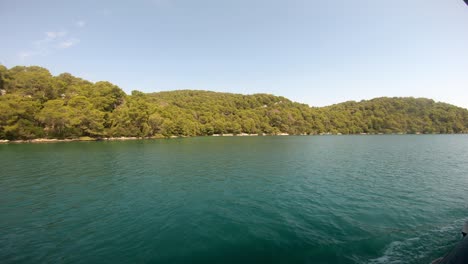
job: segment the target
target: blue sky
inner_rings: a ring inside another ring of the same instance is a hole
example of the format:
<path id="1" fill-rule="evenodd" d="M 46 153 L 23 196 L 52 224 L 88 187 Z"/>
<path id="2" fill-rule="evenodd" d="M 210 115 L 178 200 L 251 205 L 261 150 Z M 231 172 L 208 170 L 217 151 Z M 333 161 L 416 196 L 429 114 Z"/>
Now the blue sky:
<path id="1" fill-rule="evenodd" d="M 137 0 L 133 1 L 1 0 L 2 39 L 0 43 L 0 63 L 9 67 L 17 65 L 38 65 L 48 68 L 54 74 L 65 72 L 93 81 L 107 80 L 118 85 L 126 91 L 137 90 L 148 92 L 179 89 L 199 89 L 249 94 L 254 93 L 271 93 L 314 106 L 322 106 L 349 100 L 359 100 L 382 96 L 405 96 L 426 97 L 468 108 L 468 6 L 461 0 L 338 0 L 332 1 L 298 0 L 225 0 Z"/>

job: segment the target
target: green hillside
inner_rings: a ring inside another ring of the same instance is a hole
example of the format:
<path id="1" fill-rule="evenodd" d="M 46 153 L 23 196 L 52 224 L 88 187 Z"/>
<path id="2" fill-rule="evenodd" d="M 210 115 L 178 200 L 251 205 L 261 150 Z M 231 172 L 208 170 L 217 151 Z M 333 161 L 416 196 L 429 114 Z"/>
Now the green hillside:
<path id="1" fill-rule="evenodd" d="M 357 102 L 352 101 L 325 107 L 311 107 L 307 105 L 293 102 L 283 97 L 266 94 L 247 95 L 202 91 L 184 90 L 146 94 L 138 91 L 133 91 L 131 95 L 127 95 L 118 87 L 108 82 L 100 82 L 94 83 L 75 77 L 68 73 L 52 76 L 48 70 L 37 66 L 28 67 L 18 66 L 8 69 L 0 64 L 0 139 L 69 138 L 88 136 L 93 138 L 130 136 L 141 137 L 197 136 L 228 133 L 271 134 L 285 133 L 292 134 L 309 134 L 332 133 L 352 134 L 363 133 L 468 133 L 468 110 L 451 105 L 423 98 L 379 98 Z"/>

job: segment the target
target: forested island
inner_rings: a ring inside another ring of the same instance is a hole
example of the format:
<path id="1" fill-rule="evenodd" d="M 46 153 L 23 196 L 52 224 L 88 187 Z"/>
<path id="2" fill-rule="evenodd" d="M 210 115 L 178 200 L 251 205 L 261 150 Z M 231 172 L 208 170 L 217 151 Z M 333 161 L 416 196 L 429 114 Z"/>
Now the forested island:
<path id="1" fill-rule="evenodd" d="M 54 77 L 47 69 L 36 66 L 17 66 L 9 69 L 0 64 L 0 140 L 27 140 L 41 138 L 67 139 L 85 137 L 94 139 L 114 137 L 144 137 L 203 136 L 217 134 L 248 134 L 271 135 L 281 134 L 298 135 L 332 134 L 423 133 L 468 133 L 468 110 L 460 107 L 423 98 L 389 98 L 385 97 L 357 102 L 351 101 L 324 107 L 311 107 L 305 104 L 293 102 L 284 97 L 267 94 L 246 95 L 194 90 L 181 90 L 165 92 L 147 93 L 133 90 L 130 96 L 117 86 L 109 82 L 90 82 L 66 73 Z"/>

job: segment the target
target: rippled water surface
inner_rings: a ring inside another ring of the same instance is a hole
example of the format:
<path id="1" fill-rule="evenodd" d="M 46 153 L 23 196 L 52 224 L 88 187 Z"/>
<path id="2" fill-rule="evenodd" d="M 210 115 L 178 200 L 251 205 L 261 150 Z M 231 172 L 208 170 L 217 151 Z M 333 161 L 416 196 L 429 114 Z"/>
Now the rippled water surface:
<path id="1" fill-rule="evenodd" d="M 459 241 L 462 223 L 468 216 L 468 135 L 395 136 L 240 137 L 220 138 L 216 137 L 116 142 L 81 142 L 71 143 L 0 145 L 0 259 L 2 263 L 390 263 L 427 263 L 445 253 Z"/>

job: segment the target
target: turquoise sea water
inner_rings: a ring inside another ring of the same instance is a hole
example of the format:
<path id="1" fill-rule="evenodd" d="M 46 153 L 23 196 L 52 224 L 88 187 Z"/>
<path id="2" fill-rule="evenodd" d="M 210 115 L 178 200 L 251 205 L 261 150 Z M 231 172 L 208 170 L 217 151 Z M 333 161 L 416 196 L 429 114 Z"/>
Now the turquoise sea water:
<path id="1" fill-rule="evenodd" d="M 212 137 L 114 142 L 77 142 L 69 143 L 0 145 L 0 259 L 2 263 L 427 263 L 445 253 L 459 241 L 462 224 L 468 217 L 468 135 L 383 135 L 376 136 L 233 137 L 225 138 Z"/>

